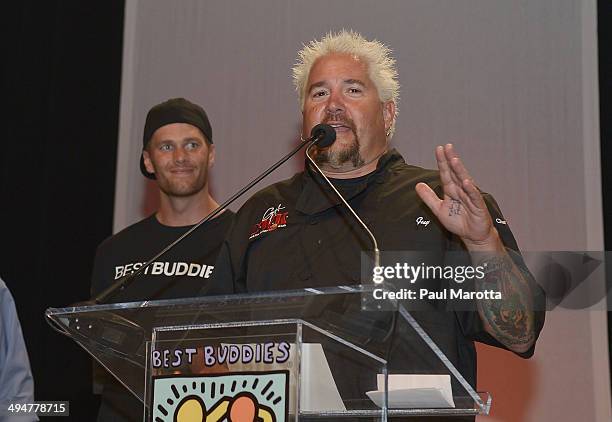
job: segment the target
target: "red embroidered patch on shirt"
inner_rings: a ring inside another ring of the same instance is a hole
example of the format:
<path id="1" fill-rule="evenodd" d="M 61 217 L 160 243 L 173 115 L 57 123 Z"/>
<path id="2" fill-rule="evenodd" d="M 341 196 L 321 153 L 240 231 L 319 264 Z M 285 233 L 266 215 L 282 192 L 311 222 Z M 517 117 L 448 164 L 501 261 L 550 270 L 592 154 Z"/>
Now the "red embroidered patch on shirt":
<path id="1" fill-rule="evenodd" d="M 286 226 L 288 217 L 288 212 L 282 212 L 280 211 L 286 208 L 280 204 L 276 207 L 271 207 L 266 210 L 260 222 L 254 225 L 250 231 L 249 240 L 253 239 L 264 233 L 272 231 Z"/>

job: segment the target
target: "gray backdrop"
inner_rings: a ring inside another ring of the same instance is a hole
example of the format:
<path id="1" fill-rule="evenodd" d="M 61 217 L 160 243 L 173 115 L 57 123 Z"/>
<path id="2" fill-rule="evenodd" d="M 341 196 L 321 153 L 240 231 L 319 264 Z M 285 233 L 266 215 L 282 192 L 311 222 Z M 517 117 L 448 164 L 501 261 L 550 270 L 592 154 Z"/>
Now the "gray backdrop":
<path id="1" fill-rule="evenodd" d="M 218 160 L 213 171 L 213 192 L 219 203 L 294 146 L 299 136 L 300 114 L 289 71 L 302 44 L 331 30 L 352 29 L 387 43 L 396 53 L 402 86 L 399 118 L 393 144 L 411 164 L 434 167 L 434 145 L 453 141 L 482 189 L 494 193 L 523 250 L 599 250 L 603 249 L 599 157 L 596 36 L 596 0 L 413 0 L 409 1 L 321 0 L 197 1 L 127 0 L 114 230 L 119 230 L 156 210 L 156 191 L 138 172 L 143 121 L 150 106 L 171 97 L 184 96 L 203 105 L 211 119 Z M 526 362 L 493 348 L 479 347 L 479 389 L 494 393 L 493 421 L 611 421 L 605 312 L 552 312 L 549 316 L 534 359 Z M 295 159 L 266 180 L 265 185 L 287 177 L 302 168 L 302 159 Z"/>

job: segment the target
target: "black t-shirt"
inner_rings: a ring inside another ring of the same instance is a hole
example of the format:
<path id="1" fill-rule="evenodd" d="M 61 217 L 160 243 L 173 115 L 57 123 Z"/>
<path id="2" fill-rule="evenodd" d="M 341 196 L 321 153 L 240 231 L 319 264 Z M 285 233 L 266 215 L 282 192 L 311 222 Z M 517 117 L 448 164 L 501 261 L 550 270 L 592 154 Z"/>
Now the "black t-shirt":
<path id="1" fill-rule="evenodd" d="M 213 289 L 215 293 L 249 292 L 361 284 L 361 251 L 372 250 L 372 243 L 367 235 L 318 175 L 309 169 L 285 181 L 274 184 L 257 193 L 239 210 L 217 261 Z M 441 186 L 438 172 L 407 165 L 399 153 L 394 150 L 381 157 L 375 172 L 367 176 L 347 181 L 334 179 L 333 184 L 346 195 L 348 201 L 376 236 L 381 251 L 432 251 L 443 257 L 450 251 L 463 251 L 462 242 L 443 227 L 415 192 L 416 183 L 425 182 L 440 194 Z M 476 353 L 473 341 L 479 341 L 498 347 L 505 347 L 486 332 L 477 312 L 441 312 L 426 312 L 420 321 L 449 359 L 473 387 L 476 382 Z M 497 230 L 504 244 L 520 267 L 525 268 L 513 236 L 494 199 L 489 194 L 483 194 Z M 389 364 L 391 371 L 414 370 L 412 362 L 407 365 L 401 355 L 402 349 L 392 348 Z M 543 309 L 543 291 L 534 285 L 534 301 L 538 309 Z M 542 329 L 544 314 L 537 315 L 536 334 Z M 527 357 L 533 354 L 533 348 L 520 356 Z"/>
<path id="2" fill-rule="evenodd" d="M 167 299 L 198 296 L 204 291 L 212 277 L 214 266 L 220 247 L 233 220 L 234 213 L 227 210 L 218 217 L 204 224 L 168 252 L 153 263 L 124 290 L 110 299 L 113 303 L 134 301 Z M 159 223 L 155 215 L 151 216 L 127 228 L 104 241 L 98 248 L 94 264 L 91 291 L 95 295 L 111 285 L 120 278 L 134 272 L 164 248 L 194 226 L 176 227 L 165 226 Z M 143 404 L 109 374 L 96 370 L 96 383 L 102 385 L 102 400 L 98 418 L 99 422 L 142 421 Z"/>
<path id="3" fill-rule="evenodd" d="M 216 218 L 206 223 L 168 252 L 153 263 L 124 290 L 112 298 L 111 302 L 120 302 L 167 299 L 196 296 L 206 285 L 211 278 L 219 249 L 232 222 L 234 213 L 228 210 Z M 95 260 L 92 281 L 92 294 L 97 294 L 122 277 L 133 273 L 165 247 L 189 230 L 193 226 L 173 227 L 163 225 L 152 215 L 147 218 L 127 228 L 104 241 L 98 248 Z"/>

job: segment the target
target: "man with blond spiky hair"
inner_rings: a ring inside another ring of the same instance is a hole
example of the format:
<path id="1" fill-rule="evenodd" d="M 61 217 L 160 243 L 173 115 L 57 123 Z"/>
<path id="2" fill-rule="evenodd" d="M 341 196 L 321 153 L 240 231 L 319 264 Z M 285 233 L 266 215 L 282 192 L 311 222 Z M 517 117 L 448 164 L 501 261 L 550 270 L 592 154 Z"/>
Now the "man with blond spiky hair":
<path id="1" fill-rule="evenodd" d="M 331 125 L 336 131 L 336 142 L 326 148 L 314 148 L 314 158 L 324 173 L 369 226 L 383 251 L 401 251 L 418 250 L 439 252 L 444 261 L 446 251 L 463 251 L 472 264 L 488 266 L 487 274 L 474 285 L 475 290 L 493 289 L 505 293 L 504 298 L 479 300 L 471 311 L 445 311 L 444 303 L 426 317 L 432 325 L 425 325 L 445 354 L 472 386 L 476 384 L 476 357 L 474 340 L 509 350 L 524 358 L 533 356 L 536 340 L 543 325 L 543 293 L 533 280 L 522 260 L 513 236 L 494 199 L 479 190 L 451 144 L 434 148 L 439 170 L 430 170 L 408 165 L 397 151 L 389 147 L 398 114 L 399 83 L 397 70 L 390 49 L 380 42 L 367 40 L 356 32 L 343 30 L 311 42 L 300 51 L 292 73 L 302 112 L 302 138 L 307 137 L 313 127 L 321 122 Z M 248 292 L 361 284 L 360 253 L 372 249 L 369 238 L 316 172 L 308 164 L 304 171 L 260 191 L 247 201 L 238 213 L 217 261 L 215 284 L 221 292 Z M 353 374 L 355 378 L 339 388 L 353 388 L 363 392 L 372 389 L 371 380 L 361 380 L 359 372 L 337 363 L 331 368 L 334 373 Z M 391 372 L 407 372 L 423 370 L 404 360 L 399 352 L 390 361 Z M 283 222 L 272 226 L 264 224 L 270 218 Z"/>

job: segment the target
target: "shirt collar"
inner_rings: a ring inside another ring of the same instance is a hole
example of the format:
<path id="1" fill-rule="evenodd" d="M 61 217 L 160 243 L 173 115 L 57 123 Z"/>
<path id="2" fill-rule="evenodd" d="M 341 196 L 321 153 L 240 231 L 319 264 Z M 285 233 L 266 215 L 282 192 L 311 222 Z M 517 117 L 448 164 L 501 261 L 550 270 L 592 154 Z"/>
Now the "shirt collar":
<path id="1" fill-rule="evenodd" d="M 303 186 L 302 191 L 297 201 L 296 206 L 297 211 L 307 215 L 312 215 L 327 210 L 340 204 L 341 202 L 323 179 L 311 167 L 307 160 L 303 176 Z M 345 196 L 345 200 L 349 201 L 357 196 L 376 183 L 384 183 L 388 178 L 391 170 L 396 164 L 404 162 L 403 158 L 395 149 L 391 149 L 381 156 L 377 164 L 376 170 L 350 189 Z"/>

